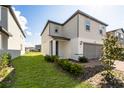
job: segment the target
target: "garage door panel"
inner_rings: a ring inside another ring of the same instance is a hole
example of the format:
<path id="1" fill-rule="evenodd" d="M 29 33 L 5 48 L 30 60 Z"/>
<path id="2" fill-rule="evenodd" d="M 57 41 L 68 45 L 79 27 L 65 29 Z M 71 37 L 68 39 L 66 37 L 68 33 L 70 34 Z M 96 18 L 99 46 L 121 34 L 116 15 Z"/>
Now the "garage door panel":
<path id="1" fill-rule="evenodd" d="M 102 49 L 101 51 L 102 45 L 93 44 L 85 43 L 84 44 L 84 56 L 85 56 L 90 59 L 92 58 L 96 58 L 100 57 L 101 53 Z"/>

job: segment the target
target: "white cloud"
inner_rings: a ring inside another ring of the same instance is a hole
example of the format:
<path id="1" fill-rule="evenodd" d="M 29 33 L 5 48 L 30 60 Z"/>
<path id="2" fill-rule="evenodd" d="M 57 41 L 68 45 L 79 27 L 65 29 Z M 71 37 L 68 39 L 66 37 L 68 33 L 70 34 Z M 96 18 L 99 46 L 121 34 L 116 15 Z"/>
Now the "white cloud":
<path id="1" fill-rule="evenodd" d="M 34 47 L 34 44 L 30 42 L 25 42 L 25 47 Z"/>
<path id="2" fill-rule="evenodd" d="M 27 27 L 28 22 L 26 18 L 27 17 L 24 17 L 21 13 L 21 11 L 15 9 L 15 7 L 12 7 L 13 10 L 22 28 L 26 33 L 27 35 L 31 36 L 33 34 L 29 31 L 27 31 L 28 29 L 28 25 Z"/>
<path id="3" fill-rule="evenodd" d="M 32 32 L 28 31 L 26 31 L 26 32 L 28 36 L 32 36 Z"/>

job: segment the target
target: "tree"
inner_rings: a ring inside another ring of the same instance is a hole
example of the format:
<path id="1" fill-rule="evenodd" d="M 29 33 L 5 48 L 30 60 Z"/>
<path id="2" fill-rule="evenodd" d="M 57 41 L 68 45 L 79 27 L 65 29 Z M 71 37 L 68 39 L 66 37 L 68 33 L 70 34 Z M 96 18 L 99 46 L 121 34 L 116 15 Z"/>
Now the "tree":
<path id="1" fill-rule="evenodd" d="M 114 61 L 118 59 L 119 59 L 120 55 L 121 55 L 121 51 L 122 49 L 120 44 L 118 38 L 114 36 L 111 34 L 107 34 L 106 38 L 103 40 L 103 53 L 101 59 L 102 62 L 104 66 L 104 68 L 106 72 L 105 77 L 108 79 L 112 79 L 113 75 L 112 74 L 112 70 L 114 65 Z"/>

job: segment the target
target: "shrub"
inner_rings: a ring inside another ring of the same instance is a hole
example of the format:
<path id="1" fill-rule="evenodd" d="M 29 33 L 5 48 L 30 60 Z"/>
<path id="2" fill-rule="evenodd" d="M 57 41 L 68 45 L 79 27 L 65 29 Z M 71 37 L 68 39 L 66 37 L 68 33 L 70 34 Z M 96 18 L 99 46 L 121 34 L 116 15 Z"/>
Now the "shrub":
<path id="1" fill-rule="evenodd" d="M 83 63 L 87 63 L 88 61 L 88 59 L 84 56 L 82 57 L 80 57 L 78 58 L 79 62 Z"/>
<path id="2" fill-rule="evenodd" d="M 59 59 L 59 57 L 55 55 L 49 56 L 51 55 L 46 55 L 45 58 L 46 61 L 49 62 L 57 62 Z"/>
<path id="3" fill-rule="evenodd" d="M 51 56 L 47 55 L 43 58 L 48 62 L 51 62 Z"/>
<path id="4" fill-rule="evenodd" d="M 83 71 L 83 69 L 81 65 L 76 63 L 73 63 L 68 60 L 64 59 L 61 59 L 61 61 L 60 59 L 58 63 L 62 68 L 63 69 L 76 76 L 80 75 Z"/>
<path id="5" fill-rule="evenodd" d="M 69 71 L 70 69 L 71 64 L 68 60 L 64 59 L 60 59 L 58 62 L 58 63 L 64 70 Z"/>
<path id="6" fill-rule="evenodd" d="M 122 49 L 122 53 L 118 56 L 117 60 L 124 61 L 124 51 Z"/>
<path id="7" fill-rule="evenodd" d="M 83 67 L 82 69 L 81 65 L 74 63 L 76 64 L 71 64 L 70 69 L 70 73 L 71 73 L 75 75 L 80 75 L 83 71 Z"/>
<path id="8" fill-rule="evenodd" d="M 57 62 L 59 59 L 59 57 L 55 55 L 52 55 L 51 58 L 52 63 L 53 62 Z"/>
<path id="9" fill-rule="evenodd" d="M 11 55 L 9 53 L 5 53 L 1 55 L 0 66 L 0 70 L 5 67 L 10 66 L 11 62 Z"/>

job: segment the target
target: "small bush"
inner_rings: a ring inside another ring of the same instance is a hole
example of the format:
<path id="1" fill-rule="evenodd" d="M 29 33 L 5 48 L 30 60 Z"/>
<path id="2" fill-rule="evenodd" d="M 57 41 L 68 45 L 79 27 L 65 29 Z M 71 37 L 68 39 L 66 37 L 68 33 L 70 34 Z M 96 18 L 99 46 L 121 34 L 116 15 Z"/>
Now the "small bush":
<path id="1" fill-rule="evenodd" d="M 9 53 L 5 53 L 1 55 L 0 64 L 0 70 L 3 68 L 11 65 L 11 55 Z"/>
<path id="2" fill-rule="evenodd" d="M 51 62 L 51 56 L 47 55 L 43 58 L 48 62 Z"/>
<path id="3" fill-rule="evenodd" d="M 59 59 L 59 57 L 55 55 L 52 55 L 51 58 L 52 63 L 53 62 L 57 62 Z"/>
<path id="4" fill-rule="evenodd" d="M 63 69 L 76 76 L 80 75 L 83 71 L 83 67 L 79 64 L 70 62 L 70 61 L 65 59 L 61 59 L 58 63 L 62 68 Z"/>
<path id="5" fill-rule="evenodd" d="M 64 59 L 60 59 L 60 61 L 58 63 L 64 70 L 69 71 L 70 69 L 71 64 L 68 60 Z"/>
<path id="6" fill-rule="evenodd" d="M 81 65 L 74 63 L 76 64 L 71 64 L 70 69 L 70 73 L 71 73 L 75 75 L 80 75 L 83 71 L 83 67 L 82 69 Z"/>
<path id="7" fill-rule="evenodd" d="M 46 55 L 45 58 L 46 61 L 49 62 L 57 62 L 59 59 L 59 57 L 55 55 L 49 56 L 50 55 Z"/>
<path id="8" fill-rule="evenodd" d="M 78 58 L 79 62 L 83 63 L 87 63 L 88 61 L 88 59 L 87 58 L 83 56 L 84 57 L 80 57 Z"/>

